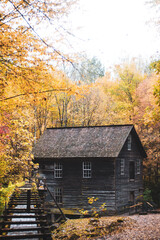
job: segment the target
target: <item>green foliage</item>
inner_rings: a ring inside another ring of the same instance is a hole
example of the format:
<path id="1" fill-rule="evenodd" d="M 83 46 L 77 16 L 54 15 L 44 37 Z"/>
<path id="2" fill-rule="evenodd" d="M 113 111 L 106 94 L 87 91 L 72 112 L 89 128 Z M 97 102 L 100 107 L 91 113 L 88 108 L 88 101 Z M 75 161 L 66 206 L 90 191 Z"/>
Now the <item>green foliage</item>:
<path id="1" fill-rule="evenodd" d="M 157 101 L 157 104 L 160 108 L 160 75 L 159 77 L 156 84 L 154 89 L 154 93 L 153 93 Z M 159 75 L 160 73 L 160 60 L 156 61 L 152 63 L 151 64 L 151 68 L 155 70 L 156 74 Z"/>
<path id="2" fill-rule="evenodd" d="M 105 74 L 105 69 L 100 61 L 97 57 L 87 58 L 89 57 L 84 56 L 82 60 L 81 59 L 75 64 L 76 68 L 71 71 L 70 69 L 68 74 L 72 80 L 77 82 L 80 81 L 84 82 L 88 84 L 90 83 L 94 83 L 96 79 L 97 79 L 104 76 Z"/>
<path id="3" fill-rule="evenodd" d="M 155 69 L 155 71 L 158 75 L 160 72 L 160 60 L 156 61 L 155 61 L 151 63 L 151 67 L 154 71 Z"/>
<path id="4" fill-rule="evenodd" d="M 156 85 L 155 86 L 154 91 L 154 95 L 157 101 L 156 102 L 159 107 L 160 107 L 160 78 L 159 78 Z"/>
<path id="5" fill-rule="evenodd" d="M 99 207 L 98 208 L 93 206 L 91 210 L 89 211 L 90 210 L 85 210 L 83 209 L 79 210 L 80 213 L 85 216 L 86 215 L 91 215 L 91 216 L 96 218 L 100 216 L 104 211 L 105 213 L 107 209 L 106 207 L 106 203 L 104 203 Z M 91 206 L 92 205 L 98 200 L 98 198 L 92 197 L 88 197 L 88 202 Z"/>
<path id="6" fill-rule="evenodd" d="M 13 184 L 9 183 L 8 187 L 5 188 L 5 187 L 0 188 L 0 213 L 1 215 L 3 211 L 9 200 L 9 199 L 13 192 L 15 188 L 15 184 Z"/>
<path id="7" fill-rule="evenodd" d="M 157 184 L 156 182 L 155 184 L 153 180 L 150 180 L 148 183 L 147 192 L 145 189 L 146 193 L 146 199 L 150 199 L 150 201 L 153 201 L 159 209 L 160 205 L 160 184 L 157 180 Z"/>
<path id="8" fill-rule="evenodd" d="M 153 201 L 151 191 L 150 189 L 146 188 L 143 194 L 143 197 L 145 201 L 150 201 L 148 202 Z"/>
<path id="9" fill-rule="evenodd" d="M 139 102 L 139 99 L 137 95 L 137 89 L 140 83 L 144 79 L 144 75 L 138 70 L 137 70 L 136 66 L 133 62 L 132 64 L 127 64 L 120 66 L 116 66 L 116 70 L 117 78 L 116 84 L 112 84 L 112 86 L 110 89 L 111 95 L 113 99 L 114 97 L 115 103 L 114 107 L 112 111 L 115 111 L 118 116 L 122 121 L 122 123 L 133 123 L 136 113 Z"/>
<path id="10" fill-rule="evenodd" d="M 97 78 L 105 76 L 104 75 L 104 68 L 99 60 L 95 57 L 92 57 L 94 58 L 84 60 L 81 64 L 80 69 L 81 76 L 81 80 L 86 81 L 90 83 L 94 82 Z"/>

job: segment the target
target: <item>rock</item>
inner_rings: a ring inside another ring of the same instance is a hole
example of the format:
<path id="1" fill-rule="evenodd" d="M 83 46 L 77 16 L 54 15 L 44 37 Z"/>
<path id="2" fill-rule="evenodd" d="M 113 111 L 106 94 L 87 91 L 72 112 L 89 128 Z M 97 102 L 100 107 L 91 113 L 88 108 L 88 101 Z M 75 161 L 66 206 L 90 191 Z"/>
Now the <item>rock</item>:
<path id="1" fill-rule="evenodd" d="M 57 223 L 53 223 L 55 224 L 52 224 L 50 228 L 51 230 L 52 231 L 58 228 L 59 226 L 59 224 Z"/>
<path id="2" fill-rule="evenodd" d="M 99 223 L 99 219 L 95 218 L 91 218 L 89 222 L 89 224 L 96 225 Z"/>
<path id="3" fill-rule="evenodd" d="M 117 222 L 120 223 L 125 221 L 122 219 L 118 219 Z"/>
<path id="4" fill-rule="evenodd" d="M 69 239 L 70 240 L 75 240 L 79 238 L 79 237 L 80 236 L 75 233 L 71 235 Z"/>

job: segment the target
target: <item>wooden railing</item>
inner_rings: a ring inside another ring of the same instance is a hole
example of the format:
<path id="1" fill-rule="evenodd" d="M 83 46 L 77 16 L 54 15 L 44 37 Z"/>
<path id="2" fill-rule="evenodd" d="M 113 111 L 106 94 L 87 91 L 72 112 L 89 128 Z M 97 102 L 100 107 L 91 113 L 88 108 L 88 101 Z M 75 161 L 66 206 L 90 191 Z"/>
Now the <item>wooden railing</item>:
<path id="1" fill-rule="evenodd" d="M 45 180 L 45 179 L 38 178 L 38 181 L 31 179 L 30 178 L 30 182 L 32 182 L 36 184 L 38 190 L 39 189 L 46 191 L 46 194 L 48 191 L 48 193 L 56 206 L 58 209 L 60 213 L 61 218 L 66 221 L 67 219 L 60 206 L 56 200 L 53 194 L 50 190 Z M 43 188 L 40 188 L 40 184 L 42 187 Z"/>
<path id="2" fill-rule="evenodd" d="M 155 208 L 150 202 L 146 201 L 142 202 L 139 202 L 135 204 L 131 204 L 131 203 L 122 207 L 119 210 L 118 208 L 117 214 L 129 213 L 130 214 L 138 213 L 147 212 L 153 211 Z"/>
<path id="3" fill-rule="evenodd" d="M 146 212 L 146 213 L 150 211 L 148 210 L 153 210 L 154 208 L 154 206 L 150 203 L 147 201 L 143 202 L 140 202 L 136 204 L 132 205 L 128 207 L 129 211 L 129 215 L 132 211 L 133 209 L 135 213 L 139 213 L 142 212 L 140 213 Z"/>
<path id="4" fill-rule="evenodd" d="M 63 212 L 56 200 L 54 196 L 50 190 L 47 184 L 45 182 L 44 187 L 48 192 L 53 200 L 56 206 L 59 210 L 63 220 L 66 220 L 66 217 Z"/>

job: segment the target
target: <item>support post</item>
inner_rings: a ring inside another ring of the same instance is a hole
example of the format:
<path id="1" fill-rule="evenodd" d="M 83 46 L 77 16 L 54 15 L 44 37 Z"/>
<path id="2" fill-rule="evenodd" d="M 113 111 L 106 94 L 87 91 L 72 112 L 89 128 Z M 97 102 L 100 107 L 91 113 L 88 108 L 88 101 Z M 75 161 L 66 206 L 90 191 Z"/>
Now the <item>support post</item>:
<path id="1" fill-rule="evenodd" d="M 31 190 L 27 190 L 27 211 L 29 214 L 30 210 L 30 206 L 31 194 Z"/>

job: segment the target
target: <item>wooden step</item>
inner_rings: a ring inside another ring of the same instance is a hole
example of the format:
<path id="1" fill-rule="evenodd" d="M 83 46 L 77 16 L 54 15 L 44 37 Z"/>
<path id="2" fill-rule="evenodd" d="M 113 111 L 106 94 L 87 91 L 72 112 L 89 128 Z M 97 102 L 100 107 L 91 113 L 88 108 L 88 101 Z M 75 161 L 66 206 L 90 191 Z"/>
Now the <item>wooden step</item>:
<path id="1" fill-rule="evenodd" d="M 27 205 L 27 203 L 25 202 L 11 202 L 13 203 L 9 203 L 8 206 L 12 206 L 15 205 L 13 206 L 18 205 Z M 42 203 L 32 202 L 31 201 L 31 205 L 40 205 Z"/>
<path id="2" fill-rule="evenodd" d="M 14 198 L 15 199 L 10 200 L 10 202 L 15 202 L 20 201 L 27 202 L 27 199 L 20 199 L 22 198 L 18 199 Z M 39 201 L 42 202 L 44 201 L 41 199 L 32 199 L 31 197 L 30 201 L 39 202 Z"/>
<path id="3" fill-rule="evenodd" d="M 9 205 L 13 205 L 17 204 L 21 205 L 19 204 L 23 205 L 21 204 L 26 205 L 27 203 L 27 201 L 23 201 L 17 200 L 19 201 L 13 201 L 9 202 L 8 206 Z M 44 202 L 40 201 L 32 201 L 31 199 L 30 204 L 32 205 L 41 204 Z"/>
<path id="4" fill-rule="evenodd" d="M 14 198 L 9 200 L 11 201 L 9 202 L 16 201 L 27 201 L 27 198 Z M 30 198 L 31 201 L 44 201 L 42 199 Z"/>
<path id="5" fill-rule="evenodd" d="M 26 215 L 4 215 L 6 216 L 2 215 L 1 214 L 0 218 L 46 218 L 46 215 L 45 214 L 37 215 L 38 214 L 34 215 L 28 215 L 30 214 Z"/>
<path id="6" fill-rule="evenodd" d="M 27 209 L 25 208 L 26 209 L 14 208 L 12 209 L 7 209 L 6 212 L 9 213 L 26 213 Z M 40 208 L 42 209 L 35 208 L 31 208 L 30 211 L 30 213 L 43 213 L 44 211 L 44 209 Z"/>
<path id="7" fill-rule="evenodd" d="M 51 240 L 51 234 L 49 233 L 38 233 L 36 234 L 28 234 L 16 235 L 10 236 L 12 235 L 0 235 L 0 239 L 4 240 L 8 240 L 9 238 L 9 240 L 14 239 L 29 239 L 27 238 L 32 239 L 38 238 L 49 239 L 46 237 L 50 237 Z"/>
<path id="8" fill-rule="evenodd" d="M 10 198 L 11 200 L 14 199 L 27 199 L 27 195 L 25 196 L 13 196 Z M 42 199 L 38 196 L 29 196 L 33 199 Z"/>
<path id="9" fill-rule="evenodd" d="M 33 227 L 21 228 L 17 229 L 11 228 L 4 228 L 0 230 L 5 233 L 6 232 L 17 232 L 32 231 L 40 231 L 47 230 L 50 228 L 47 226 L 43 226 L 45 227 Z"/>
<path id="10" fill-rule="evenodd" d="M 11 221 L 1 221 L 0 223 L 4 225 L 8 225 L 15 224 L 13 225 L 18 224 L 41 224 L 41 223 L 45 224 L 48 222 L 45 220 L 38 220 L 34 221 L 13 221 L 15 222 Z"/>
<path id="11" fill-rule="evenodd" d="M 27 200 L 27 196 L 26 198 L 11 198 L 10 201 L 17 200 L 23 200 L 23 201 Z M 38 201 L 42 199 L 38 198 L 29 198 L 32 200 L 38 200 Z"/>
<path id="12" fill-rule="evenodd" d="M 27 192 L 23 193 L 19 194 L 21 195 L 13 195 L 10 197 L 26 197 L 27 196 Z M 39 197 L 38 193 L 36 194 L 34 194 L 30 192 L 31 193 L 30 196 L 33 197 Z"/>
<path id="13" fill-rule="evenodd" d="M 16 204 L 20 203 L 27 204 L 27 199 L 26 201 L 22 200 L 23 201 L 19 200 L 13 200 L 15 201 L 10 201 L 9 204 Z M 36 203 L 34 204 L 41 203 L 43 202 L 41 201 L 30 200 L 31 203 Z"/>
<path id="14" fill-rule="evenodd" d="M 32 239 L 47 240 L 51 240 L 50 226 L 48 226 L 47 215 L 45 214 L 47 210 L 49 211 L 50 209 L 44 209 L 42 204 L 44 203 L 44 195 L 40 196 L 39 192 L 33 192 L 32 194 L 32 191 L 28 192 L 27 189 L 25 191 L 21 191 L 20 194 L 16 194 L 16 193 L 12 195 L 3 216 L 0 216 L 1 222 L 0 220 L 0 225 L 3 229 L 0 229 L 0 240 L 3 239 L 3 240 L 7 239 L 11 240 L 12 239 L 25 239 Z M 28 208 L 30 207 L 31 209 L 26 209 L 28 204 Z M 34 215 L 31 214 L 34 213 Z M 16 205 L 21 205 L 19 206 Z M 10 235 L 7 234 L 12 234 Z"/>
<path id="15" fill-rule="evenodd" d="M 15 197 L 10 199 L 11 201 L 14 200 L 27 200 L 27 197 Z M 32 197 L 29 199 L 36 200 L 40 200 L 40 198 Z"/>

